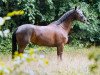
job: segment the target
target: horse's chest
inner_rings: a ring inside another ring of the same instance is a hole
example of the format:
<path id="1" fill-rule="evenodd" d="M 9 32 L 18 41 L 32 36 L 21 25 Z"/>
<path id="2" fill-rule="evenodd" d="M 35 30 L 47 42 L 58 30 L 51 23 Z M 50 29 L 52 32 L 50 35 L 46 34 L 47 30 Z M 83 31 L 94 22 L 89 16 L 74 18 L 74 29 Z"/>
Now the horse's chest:
<path id="1" fill-rule="evenodd" d="M 63 35 L 62 38 L 62 42 L 67 43 L 68 41 L 68 36 L 67 35 Z"/>
<path id="2" fill-rule="evenodd" d="M 60 43 L 64 43 L 64 44 L 68 42 L 68 35 L 65 33 L 60 33 L 58 37 L 57 35 L 57 38 Z"/>

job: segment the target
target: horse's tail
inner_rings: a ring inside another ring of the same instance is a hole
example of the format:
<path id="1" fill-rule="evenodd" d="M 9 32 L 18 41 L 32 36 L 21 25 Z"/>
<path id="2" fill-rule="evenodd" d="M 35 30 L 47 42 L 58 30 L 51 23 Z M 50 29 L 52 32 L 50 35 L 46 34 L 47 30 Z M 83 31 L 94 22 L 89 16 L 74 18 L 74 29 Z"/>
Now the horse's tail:
<path id="1" fill-rule="evenodd" d="M 16 34 L 17 28 L 12 35 L 12 58 L 14 58 L 14 54 L 16 50 L 17 52 L 17 43 L 15 42 L 17 42 L 16 38 Z"/>

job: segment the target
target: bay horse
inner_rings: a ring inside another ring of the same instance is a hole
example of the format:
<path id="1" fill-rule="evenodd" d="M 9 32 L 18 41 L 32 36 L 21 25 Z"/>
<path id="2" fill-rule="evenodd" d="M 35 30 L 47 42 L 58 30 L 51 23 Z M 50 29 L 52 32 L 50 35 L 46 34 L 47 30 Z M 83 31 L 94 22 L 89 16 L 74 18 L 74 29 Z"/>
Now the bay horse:
<path id="1" fill-rule="evenodd" d="M 18 53 L 23 53 L 25 48 L 30 42 L 34 44 L 42 46 L 57 47 L 57 55 L 59 60 L 62 60 L 62 55 L 64 46 L 68 41 L 68 35 L 71 28 L 71 25 L 74 20 L 76 20 L 86 23 L 87 21 L 86 17 L 84 16 L 82 11 L 79 8 L 75 7 L 74 9 L 70 10 L 67 12 L 56 21 L 53 22 L 46 26 L 38 26 L 31 24 L 26 24 L 19 26 L 16 30 L 12 35 L 12 58 L 14 54 L 14 53 L 17 49 L 17 44 L 18 46 Z"/>

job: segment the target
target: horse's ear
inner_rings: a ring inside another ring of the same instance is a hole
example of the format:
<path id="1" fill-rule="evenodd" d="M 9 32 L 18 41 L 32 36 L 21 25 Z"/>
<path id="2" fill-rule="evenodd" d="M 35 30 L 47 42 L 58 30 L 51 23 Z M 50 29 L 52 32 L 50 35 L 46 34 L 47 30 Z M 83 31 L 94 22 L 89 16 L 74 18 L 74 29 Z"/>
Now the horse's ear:
<path id="1" fill-rule="evenodd" d="M 75 11 L 77 8 L 77 6 L 75 6 Z"/>

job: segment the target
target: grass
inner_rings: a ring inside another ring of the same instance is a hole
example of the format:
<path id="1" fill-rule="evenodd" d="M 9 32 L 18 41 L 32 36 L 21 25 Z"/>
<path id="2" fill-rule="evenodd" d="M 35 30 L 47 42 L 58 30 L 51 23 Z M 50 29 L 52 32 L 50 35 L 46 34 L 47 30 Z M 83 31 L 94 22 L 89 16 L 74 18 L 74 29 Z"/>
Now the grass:
<path id="1" fill-rule="evenodd" d="M 46 59 L 50 60 L 49 61 L 49 64 L 47 65 L 42 66 L 38 64 L 35 62 L 26 63 L 26 62 L 19 67 L 18 71 L 22 71 L 26 72 L 26 75 L 28 75 L 27 72 L 31 72 L 30 73 L 34 71 L 34 75 L 100 75 L 100 74 L 99 70 L 96 74 L 92 74 L 89 70 L 89 65 L 93 63 L 93 62 L 88 59 L 88 53 L 92 51 L 94 49 L 95 49 L 99 50 L 100 48 L 90 47 L 92 48 L 77 48 L 66 46 L 65 46 L 63 54 L 63 61 L 60 61 L 60 63 L 57 59 L 56 52 L 55 48 L 51 49 L 53 48 L 47 48 L 47 47 L 45 48 L 50 50 L 47 53 L 47 50 L 45 51 L 40 52 L 39 54 L 41 54 L 41 53 L 45 55 Z M 8 55 L 5 55 L 1 53 L 0 56 L 2 60 L 7 64 L 5 65 L 12 67 L 13 64 L 12 63 L 11 55 L 7 54 Z M 16 71 L 14 74 L 14 75 L 18 75 Z"/>

